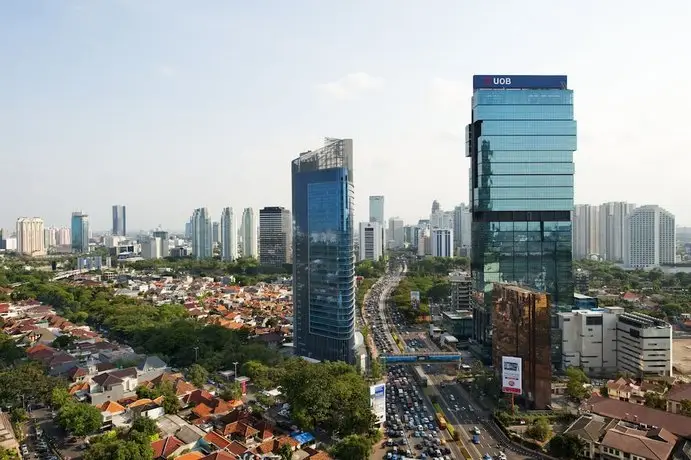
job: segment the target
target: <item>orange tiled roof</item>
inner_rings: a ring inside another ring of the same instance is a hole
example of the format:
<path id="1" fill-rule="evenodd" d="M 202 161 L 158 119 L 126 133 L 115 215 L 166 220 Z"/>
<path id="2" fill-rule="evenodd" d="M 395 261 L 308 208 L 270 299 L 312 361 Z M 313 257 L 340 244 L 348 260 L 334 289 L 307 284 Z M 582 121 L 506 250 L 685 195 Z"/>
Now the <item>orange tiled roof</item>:
<path id="1" fill-rule="evenodd" d="M 202 438 L 207 442 L 213 445 L 221 450 L 225 449 L 225 448 L 232 443 L 227 439 L 219 434 L 213 431 L 211 431 Z"/>
<path id="2" fill-rule="evenodd" d="M 125 407 L 124 407 L 116 402 L 112 401 L 108 401 L 99 406 L 95 406 L 102 412 L 107 412 L 113 414 L 117 414 L 125 411 Z"/>
<path id="3" fill-rule="evenodd" d="M 168 436 L 166 438 L 152 442 L 151 445 L 154 452 L 153 457 L 155 459 L 163 458 L 167 458 L 173 454 L 177 450 L 184 445 L 184 442 L 180 440 L 174 436 Z"/>
<path id="4" fill-rule="evenodd" d="M 200 452 L 196 451 L 192 451 L 192 452 L 187 453 L 177 457 L 176 458 L 175 460 L 196 460 L 201 459 L 205 455 Z"/>

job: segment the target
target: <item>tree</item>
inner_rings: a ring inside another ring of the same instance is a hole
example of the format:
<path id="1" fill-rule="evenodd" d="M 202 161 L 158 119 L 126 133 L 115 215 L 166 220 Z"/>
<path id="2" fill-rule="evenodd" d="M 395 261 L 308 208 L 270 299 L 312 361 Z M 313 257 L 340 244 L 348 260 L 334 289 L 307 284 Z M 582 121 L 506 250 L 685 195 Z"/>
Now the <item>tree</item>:
<path id="1" fill-rule="evenodd" d="M 100 411 L 90 404 L 74 402 L 71 402 L 64 405 L 59 411 L 57 415 L 56 421 L 62 428 L 76 436 L 85 436 L 94 433 L 100 429 L 102 425 L 102 417 Z"/>
<path id="2" fill-rule="evenodd" d="M 197 387 L 201 389 L 207 381 L 209 373 L 205 368 L 198 364 L 193 364 L 190 368 L 189 373 L 189 377 L 191 382 Z"/>
<path id="3" fill-rule="evenodd" d="M 73 345 L 75 340 L 74 337 L 65 334 L 57 337 L 52 343 L 52 347 L 59 349 L 63 349 L 64 350 L 69 348 Z"/>
<path id="4" fill-rule="evenodd" d="M 28 420 L 28 415 L 25 409 L 18 407 L 14 407 L 10 412 L 10 414 L 11 422 L 17 424 L 22 423 Z"/>
<path id="5" fill-rule="evenodd" d="M 582 369 L 574 367 L 567 367 L 566 374 L 568 379 L 566 393 L 570 398 L 576 401 L 580 401 L 588 397 L 589 391 L 585 386 L 590 383 L 588 378 Z"/>
<path id="6" fill-rule="evenodd" d="M 540 441 L 546 441 L 552 433 L 552 430 L 548 420 L 546 417 L 537 417 L 532 425 L 526 431 L 526 435 L 531 438 Z"/>
<path id="7" fill-rule="evenodd" d="M 90 441 L 89 447 L 83 458 L 86 460 L 150 460 L 154 457 L 149 437 L 131 428 L 129 432 L 115 431 L 111 431 L 100 436 L 93 437 Z"/>
<path id="8" fill-rule="evenodd" d="M 583 458 L 582 453 L 585 443 L 577 437 L 569 434 L 564 435 L 562 434 L 558 434 L 551 439 L 547 446 L 548 453 L 553 456 L 561 459 L 572 460 Z"/>
<path id="9" fill-rule="evenodd" d="M 652 392 L 646 392 L 644 397 L 645 401 L 645 406 L 661 410 L 666 410 L 667 400 L 660 395 L 656 393 Z"/>
<path id="10" fill-rule="evenodd" d="M 293 451 L 290 445 L 288 444 L 282 444 L 276 453 L 280 456 L 281 460 L 292 460 L 293 455 Z"/>
<path id="11" fill-rule="evenodd" d="M 24 401 L 27 404 L 34 402 L 49 402 L 52 390 L 56 387 L 65 385 L 63 381 L 57 378 L 51 377 L 46 375 L 42 367 L 37 362 L 28 362 L 4 370 L 0 370 L 0 406 L 5 407 L 21 406 Z"/>
<path id="12" fill-rule="evenodd" d="M 239 383 L 233 382 L 225 387 L 223 391 L 220 396 L 223 399 L 227 401 L 236 400 L 240 399 L 242 396 L 242 389 Z"/>
<path id="13" fill-rule="evenodd" d="M 11 366 L 25 356 L 25 352 L 17 346 L 14 340 L 8 335 L 0 332 L 0 369 Z"/>
<path id="14" fill-rule="evenodd" d="M 607 386 L 605 383 L 600 389 L 600 395 L 604 397 L 609 397 L 609 391 Z"/>
<path id="15" fill-rule="evenodd" d="M 162 406 L 166 414 L 176 414 L 180 411 L 181 407 L 180 401 L 177 396 L 173 387 L 169 382 L 163 382 L 157 389 L 163 398 Z"/>
<path id="16" fill-rule="evenodd" d="M 686 416 L 691 416 L 691 400 L 685 399 L 681 401 L 680 406 L 680 413 Z"/>
<path id="17" fill-rule="evenodd" d="M 273 386 L 271 381 L 269 378 L 269 367 L 258 361 L 253 360 L 245 363 L 242 367 L 242 371 L 245 376 L 249 377 L 254 386 L 259 389 L 268 389 Z"/>
<path id="18" fill-rule="evenodd" d="M 58 409 L 62 407 L 71 400 L 71 396 L 66 388 L 62 387 L 57 387 L 52 390 L 50 399 L 50 403 L 53 408 Z"/>
<path id="19" fill-rule="evenodd" d="M 332 449 L 332 453 L 337 460 L 368 460 L 370 456 L 372 445 L 369 439 L 363 436 L 357 435 L 349 435 L 344 438 L 335 445 Z"/>
<path id="20" fill-rule="evenodd" d="M 132 424 L 131 431 L 135 431 L 142 434 L 147 437 L 151 437 L 158 434 L 158 427 L 155 421 L 148 417 L 144 416 L 140 416 L 135 419 Z"/>
<path id="21" fill-rule="evenodd" d="M 16 450 L 12 449 L 7 449 L 3 447 L 0 446 L 0 460 L 19 460 L 20 458 Z"/>

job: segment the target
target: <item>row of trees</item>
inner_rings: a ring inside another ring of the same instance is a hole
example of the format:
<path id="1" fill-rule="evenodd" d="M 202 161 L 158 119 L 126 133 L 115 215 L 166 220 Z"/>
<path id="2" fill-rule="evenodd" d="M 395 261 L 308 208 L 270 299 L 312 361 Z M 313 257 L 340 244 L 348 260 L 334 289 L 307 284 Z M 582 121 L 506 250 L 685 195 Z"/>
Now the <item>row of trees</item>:
<path id="1" fill-rule="evenodd" d="M 240 258 L 232 262 L 223 261 L 218 257 L 207 259 L 198 260 L 191 257 L 156 259 L 145 260 L 129 263 L 127 264 L 136 270 L 153 271 L 167 269 L 174 273 L 183 273 L 195 276 L 213 276 L 234 275 L 237 277 L 247 276 L 248 277 L 259 277 L 263 276 L 274 277 L 277 275 L 288 275 L 292 274 L 292 264 L 285 264 L 281 267 L 260 265 L 256 258 Z"/>

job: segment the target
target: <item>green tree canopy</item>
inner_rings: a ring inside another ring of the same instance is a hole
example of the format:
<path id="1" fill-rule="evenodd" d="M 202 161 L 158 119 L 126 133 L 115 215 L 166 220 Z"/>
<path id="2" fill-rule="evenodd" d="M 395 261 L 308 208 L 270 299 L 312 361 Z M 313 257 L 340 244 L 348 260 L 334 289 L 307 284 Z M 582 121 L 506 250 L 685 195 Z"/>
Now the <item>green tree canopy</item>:
<path id="1" fill-rule="evenodd" d="M 335 445 L 332 449 L 333 456 L 338 460 L 369 460 L 372 447 L 371 441 L 367 437 L 359 435 L 349 435 L 344 438 Z"/>
<path id="2" fill-rule="evenodd" d="M 201 388 L 205 385 L 209 375 L 208 371 L 205 368 L 198 364 L 193 364 L 189 370 L 189 376 L 190 380 L 196 387 Z"/>
<path id="3" fill-rule="evenodd" d="M 567 434 L 565 435 L 560 434 L 553 437 L 547 445 L 547 449 L 549 454 L 555 457 L 566 460 L 575 460 L 583 458 L 582 453 L 585 443 L 577 437 L 572 435 Z"/>
<path id="4" fill-rule="evenodd" d="M 100 412 L 97 408 L 86 403 L 70 402 L 62 407 L 57 414 L 56 421 L 63 429 L 77 436 L 85 436 L 96 432 L 101 428 L 103 420 Z"/>

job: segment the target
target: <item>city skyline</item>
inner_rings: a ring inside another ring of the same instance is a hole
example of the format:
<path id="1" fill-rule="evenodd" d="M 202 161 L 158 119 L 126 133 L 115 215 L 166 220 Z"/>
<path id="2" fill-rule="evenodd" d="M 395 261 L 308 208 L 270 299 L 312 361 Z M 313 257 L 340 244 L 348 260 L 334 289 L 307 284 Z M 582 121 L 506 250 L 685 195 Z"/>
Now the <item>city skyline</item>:
<path id="1" fill-rule="evenodd" d="M 679 55 L 687 33 L 683 20 L 689 4 L 675 1 L 676 8 L 651 11 L 631 7 L 631 3 L 583 1 L 569 6 L 542 1 L 498 8 L 490 22 L 506 36 L 520 35 L 518 42 L 490 36 L 480 49 L 472 45 L 473 37 L 486 29 L 486 6 L 440 0 L 433 9 L 419 2 L 355 2 L 348 6 L 301 1 L 277 6 L 269 17 L 260 6 L 210 2 L 214 7 L 174 3 L 121 1 L 117 2 L 13 2 L 5 6 L 0 23 L 2 66 L 13 70 L 0 76 L 4 104 L 0 114 L 7 135 L 0 136 L 0 146 L 15 170 L 27 170 L 38 163 L 44 167 L 32 171 L 30 193 L 12 194 L 26 184 L 26 175 L 10 175 L 0 186 L 2 196 L 12 196 L 0 216 L 0 227 L 12 229 L 18 216 L 40 216 L 47 225 L 68 225 L 72 209 L 84 209 L 95 230 L 110 228 L 110 205 L 126 203 L 131 229 L 181 228 L 190 210 L 204 203 L 214 213 L 242 196 L 242 207 L 289 206 L 290 179 L 283 171 L 296 152 L 321 143 L 323 134 L 353 138 L 355 151 L 356 222 L 365 221 L 369 194 L 387 196 L 387 214 L 410 222 L 425 214 L 434 198 L 447 210 L 467 199 L 467 165 L 461 154 L 474 73 L 564 73 L 578 92 L 576 101 L 579 136 L 575 197 L 577 203 L 616 201 L 656 204 L 676 214 L 679 224 L 691 225 L 691 212 L 670 184 L 684 181 L 684 146 L 690 142 L 681 109 L 689 95 L 677 90 L 685 84 Z M 102 172 L 100 179 L 120 187 L 93 187 L 87 195 L 63 187 L 63 176 L 85 164 Z M 148 181 L 107 166 L 115 159 L 127 163 L 143 159 L 166 166 L 167 172 Z M 192 163 L 214 164 L 214 170 L 239 171 L 230 184 L 207 179 Z M 150 207 L 144 199 L 162 189 L 176 189 L 178 201 Z M 653 175 L 658 161 L 650 151 L 661 151 L 678 167 Z M 314 17 L 338 18 L 338 31 L 309 27 Z M 334 67 L 319 66 L 320 57 L 335 50 L 341 54 Z M 285 39 L 278 43 L 261 32 L 269 28 Z M 670 44 L 663 51 L 655 47 L 651 36 Z M 438 186 L 410 188 L 422 178 Z M 664 119 L 651 115 L 650 105 L 666 112 Z M 422 25 L 425 33 L 413 38 L 407 32 Z M 381 24 L 397 24 L 381 37 Z M 405 46 L 405 58 L 389 51 Z M 662 85 L 657 73 L 666 74 Z M 646 23 L 643 34 L 637 24 Z"/>

